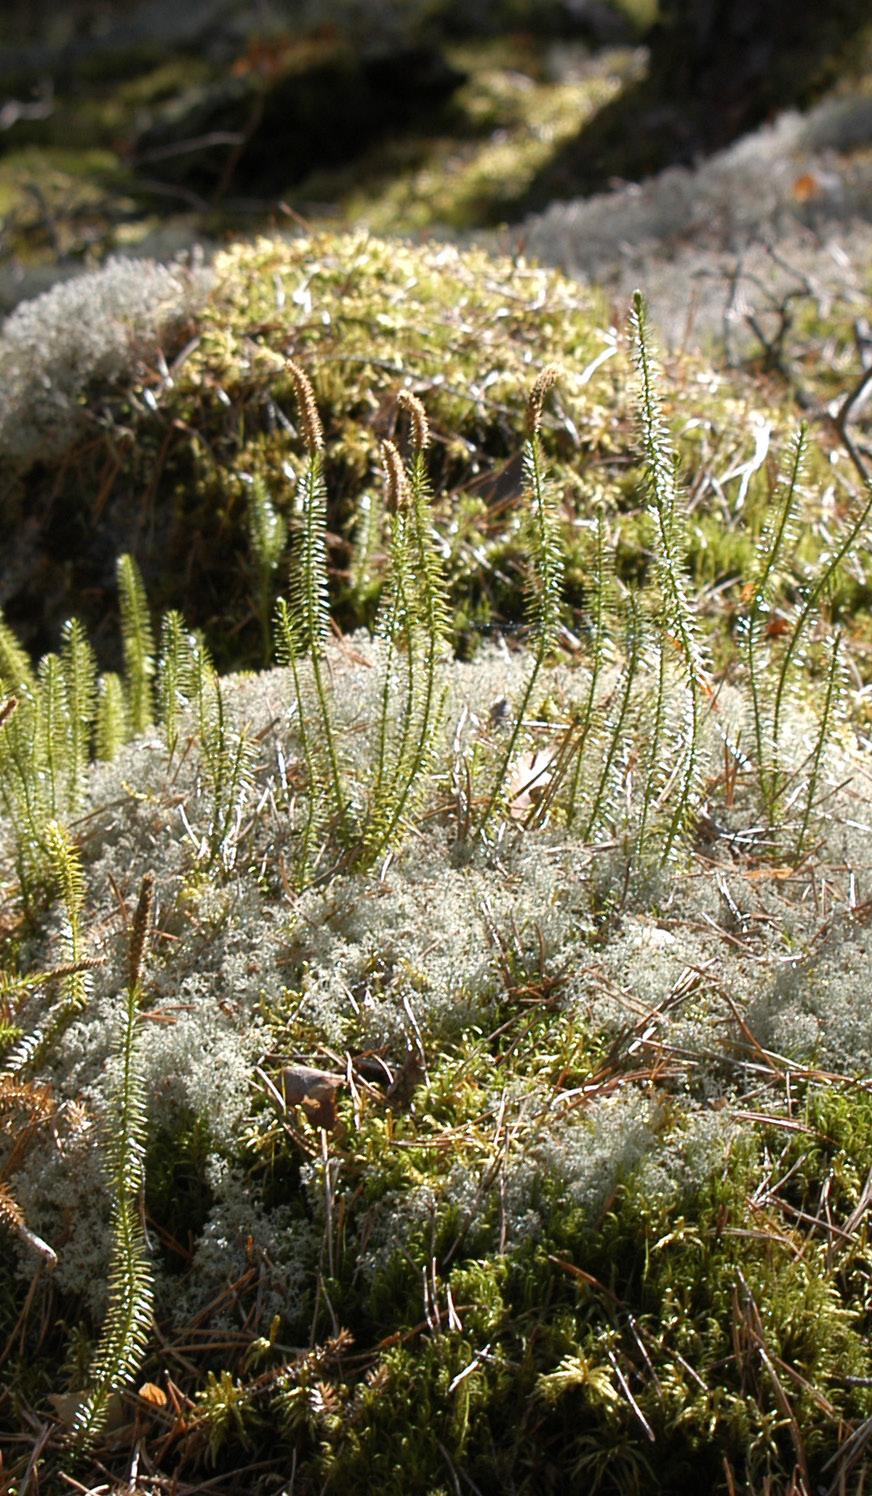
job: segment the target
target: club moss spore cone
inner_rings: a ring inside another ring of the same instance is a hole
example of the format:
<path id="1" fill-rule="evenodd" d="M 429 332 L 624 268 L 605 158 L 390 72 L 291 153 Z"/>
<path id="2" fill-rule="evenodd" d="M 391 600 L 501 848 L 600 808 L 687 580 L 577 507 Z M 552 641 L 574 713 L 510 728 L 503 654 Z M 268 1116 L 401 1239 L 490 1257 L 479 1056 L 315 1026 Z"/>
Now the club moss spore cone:
<path id="1" fill-rule="evenodd" d="M 390 515 L 407 512 L 411 502 L 410 488 L 401 456 L 394 442 L 386 439 L 381 444 L 385 491 L 385 510 Z"/>
<path id="2" fill-rule="evenodd" d="M 289 360 L 287 366 L 293 382 L 297 399 L 302 433 L 309 456 L 313 458 L 324 451 L 324 432 L 311 381 L 300 365 L 293 360 Z"/>
<path id="3" fill-rule="evenodd" d="M 430 444 L 430 434 L 429 423 L 425 407 L 422 401 L 413 392 L 403 389 L 397 397 L 397 407 L 408 416 L 411 430 L 413 448 L 416 455 L 424 453 Z"/>

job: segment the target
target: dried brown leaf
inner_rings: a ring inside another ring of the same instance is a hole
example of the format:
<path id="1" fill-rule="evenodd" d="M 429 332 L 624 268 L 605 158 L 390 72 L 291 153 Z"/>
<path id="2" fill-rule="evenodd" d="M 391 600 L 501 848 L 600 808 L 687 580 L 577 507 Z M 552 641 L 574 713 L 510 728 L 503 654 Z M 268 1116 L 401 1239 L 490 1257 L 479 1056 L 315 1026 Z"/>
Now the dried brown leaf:
<path id="1" fill-rule="evenodd" d="M 507 782 L 507 795 L 510 817 L 524 821 L 532 810 L 540 801 L 551 780 L 552 770 L 557 754 L 556 746 L 551 745 L 543 749 L 522 754 L 512 764 Z"/>
<path id="2" fill-rule="evenodd" d="M 283 1068 L 279 1089 L 287 1106 L 302 1106 L 312 1124 L 331 1132 L 336 1124 L 336 1105 L 335 1094 L 338 1087 L 345 1084 L 346 1078 L 343 1074 L 325 1071 L 305 1066 L 291 1066 Z"/>

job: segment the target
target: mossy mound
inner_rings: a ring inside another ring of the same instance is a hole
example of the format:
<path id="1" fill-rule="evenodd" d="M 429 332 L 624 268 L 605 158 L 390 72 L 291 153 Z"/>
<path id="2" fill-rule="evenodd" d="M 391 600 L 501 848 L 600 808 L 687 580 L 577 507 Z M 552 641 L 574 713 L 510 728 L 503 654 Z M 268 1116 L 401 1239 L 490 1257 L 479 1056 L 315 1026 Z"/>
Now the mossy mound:
<path id="1" fill-rule="evenodd" d="M 604 504 L 619 571 L 636 576 L 648 565 L 627 347 L 597 294 L 553 272 L 440 244 L 417 245 L 358 235 L 322 235 L 239 245 L 217 256 L 206 304 L 177 276 L 176 301 L 160 302 L 151 332 L 131 332 L 126 369 L 113 367 L 111 383 L 69 319 L 63 291 L 18 313 L 46 324 L 39 339 L 0 342 L 6 384 L 0 416 L 9 465 L 4 500 L 7 524 L 20 538 L 3 590 L 7 617 L 36 651 L 54 645 L 61 621 L 80 612 L 101 647 L 111 648 L 115 557 L 127 549 L 139 560 L 155 607 L 181 606 L 190 622 L 205 629 L 222 667 L 262 663 L 246 524 L 246 487 L 254 474 L 263 478 L 276 509 L 291 522 L 300 452 L 286 359 L 302 360 L 314 380 L 327 434 L 326 464 L 336 617 L 345 629 L 372 621 L 382 573 L 379 442 L 397 431 L 397 393 L 409 387 L 425 401 L 434 431 L 431 471 L 460 648 L 471 649 L 482 630 L 515 626 L 523 616 L 524 563 L 518 541 L 524 401 L 536 372 L 552 362 L 562 370 L 557 403 L 545 433 L 568 546 L 567 622 L 582 599 L 592 512 Z M 693 564 L 698 577 L 717 584 L 741 574 L 770 496 L 778 454 L 797 422 L 788 391 L 683 356 L 672 363 L 667 407 L 692 501 Z M 824 427 L 811 459 L 803 546 L 812 554 L 822 547 L 820 497 L 834 484 L 837 505 L 850 505 L 858 489 L 847 458 Z M 75 308 L 88 292 L 93 327 L 125 325 L 114 282 L 102 272 L 70 294 Z M 39 461 L 48 421 L 54 457 Z M 756 434 L 763 424 L 772 434 L 762 459 Z M 858 574 L 852 606 L 862 605 L 866 580 Z"/>

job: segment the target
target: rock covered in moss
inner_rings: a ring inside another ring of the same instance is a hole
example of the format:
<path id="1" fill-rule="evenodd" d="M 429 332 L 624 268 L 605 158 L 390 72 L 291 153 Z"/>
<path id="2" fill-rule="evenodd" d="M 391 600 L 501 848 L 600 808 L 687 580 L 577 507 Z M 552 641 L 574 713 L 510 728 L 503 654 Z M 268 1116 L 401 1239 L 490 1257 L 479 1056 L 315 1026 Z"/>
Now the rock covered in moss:
<path id="1" fill-rule="evenodd" d="M 21 308 L 0 338 L 0 363 L 10 372 L 4 399 L 7 523 L 17 542 L 0 584 L 0 599 L 11 622 L 36 650 L 53 646 L 63 618 L 81 611 L 109 665 L 115 560 L 124 549 L 136 554 L 155 607 L 180 606 L 191 624 L 205 628 L 222 667 L 263 661 L 246 517 L 251 479 L 261 478 L 277 512 L 292 532 L 300 452 L 287 359 L 303 361 L 313 379 L 325 424 L 333 600 L 343 628 L 371 622 L 383 574 L 379 441 L 399 433 L 397 394 L 409 388 L 425 401 L 434 433 L 429 467 L 458 630 L 468 647 L 482 629 L 517 625 L 523 613 L 524 560 L 519 539 L 522 490 L 519 462 L 527 390 L 540 369 L 553 362 L 563 371 L 546 424 L 546 441 L 569 553 L 569 605 L 582 598 L 589 514 L 601 502 L 611 514 L 619 563 L 632 569 L 645 564 L 638 519 L 644 508 L 635 456 L 635 425 L 627 351 L 598 294 L 551 271 L 453 246 L 326 234 L 240 244 L 214 258 L 206 300 L 202 278 L 177 270 L 107 268 Z M 753 456 L 753 422 L 787 416 L 772 394 L 687 357 L 675 368 L 677 392 L 670 407 L 693 483 L 712 460 L 726 474 Z M 718 576 L 730 575 L 741 533 L 728 533 L 706 479 L 698 552 Z M 754 469 L 743 497 L 747 508 L 765 505 L 770 485 L 766 469 Z M 117 295 L 126 275 L 136 287 L 128 316 Z"/>
<path id="2" fill-rule="evenodd" d="M 241 245 L 215 259 L 211 295 L 202 306 L 182 271 L 116 264 L 27 304 L 7 323 L 0 358 L 8 373 L 3 415 L 5 456 L 13 475 L 5 500 L 11 528 L 34 526 L 27 548 L 3 583 L 3 605 L 27 638 L 38 643 L 72 608 L 71 597 L 93 598 L 93 615 L 104 610 L 114 558 L 125 547 L 137 552 L 155 604 L 181 603 L 191 622 L 210 626 L 220 610 L 225 643 L 228 617 L 244 629 L 252 613 L 245 523 L 245 486 L 255 473 L 264 479 L 277 510 L 291 518 L 299 447 L 293 427 L 287 357 L 303 359 L 315 382 L 327 429 L 331 525 L 337 536 L 333 558 L 341 581 L 360 536 L 365 494 L 377 486 L 379 438 L 395 429 L 397 392 L 408 385 L 426 398 L 437 435 L 434 482 L 459 486 L 485 477 L 518 449 L 526 384 L 540 364 L 557 358 L 573 369 L 604 349 L 602 319 L 592 295 L 553 275 L 441 246 L 415 246 L 350 235 Z M 126 305 L 117 292 L 126 275 L 137 292 Z M 245 634 L 228 660 L 246 659 Z M 351 620 L 362 605 L 352 597 Z"/>
<path id="3" fill-rule="evenodd" d="M 74 278 L 21 305 L 3 324 L 0 340 L 0 450 L 6 463 L 23 473 L 64 456 L 87 431 L 99 425 L 100 414 L 95 405 L 103 393 L 128 385 L 158 359 L 164 349 L 179 343 L 203 308 L 212 277 L 206 270 L 117 257 L 110 260 L 98 273 Z"/>

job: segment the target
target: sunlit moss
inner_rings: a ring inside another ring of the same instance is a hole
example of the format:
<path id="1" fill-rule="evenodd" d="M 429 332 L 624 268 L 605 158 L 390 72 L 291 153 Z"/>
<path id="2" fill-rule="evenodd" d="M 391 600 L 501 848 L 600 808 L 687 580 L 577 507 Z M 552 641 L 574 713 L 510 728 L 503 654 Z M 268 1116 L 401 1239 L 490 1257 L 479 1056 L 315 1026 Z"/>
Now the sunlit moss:
<path id="1" fill-rule="evenodd" d="M 521 615 L 525 565 L 519 543 L 522 484 L 517 464 L 526 391 L 537 370 L 553 362 L 562 372 L 543 436 L 567 550 L 569 623 L 582 600 L 591 541 L 590 516 L 602 505 L 621 577 L 644 577 L 650 550 L 637 454 L 627 343 L 602 295 L 557 274 L 476 250 L 326 233 L 241 244 L 215 257 L 212 294 L 193 323 L 179 318 L 178 340 L 163 349 L 169 359 L 187 336 L 184 356 L 167 382 L 154 366 L 130 370 L 134 389 L 82 387 L 70 410 L 69 431 L 80 431 L 84 398 L 101 413 L 87 440 L 72 441 L 62 466 L 24 476 L 10 490 L 10 514 L 38 512 L 44 492 L 65 518 L 62 582 L 38 590 L 47 602 L 72 582 L 100 610 L 111 603 L 88 515 L 98 502 L 98 526 L 113 516 L 111 551 L 133 545 L 157 607 L 176 606 L 210 634 L 221 666 L 251 663 L 263 654 L 252 604 L 245 524 L 247 475 L 260 475 L 278 512 L 291 516 L 300 453 L 292 430 L 293 394 L 285 360 L 298 358 L 310 373 L 325 422 L 333 601 L 343 628 L 371 622 L 385 565 L 379 526 L 381 439 L 403 434 L 396 394 L 409 387 L 425 401 L 434 433 L 429 463 L 460 645 L 468 652 L 484 630 L 517 624 Z M 691 509 L 691 564 L 697 578 L 717 586 L 743 574 L 769 502 L 778 458 L 798 419 L 791 390 L 778 378 L 718 370 L 695 354 L 672 359 L 664 409 L 676 442 Z M 796 581 L 827 543 L 829 515 L 846 513 L 858 496 L 858 480 L 831 430 L 820 426 L 810 447 Z M 856 562 L 840 588 L 838 606 L 842 617 L 864 607 L 867 583 Z M 33 421 L 31 400 L 9 422 L 16 433 Z M 769 451 L 755 464 L 757 432 L 769 425 Z M 376 516 L 362 550 L 361 516 Z M 144 494 L 149 523 L 138 521 Z M 227 633 L 228 609 L 239 627 Z"/>

